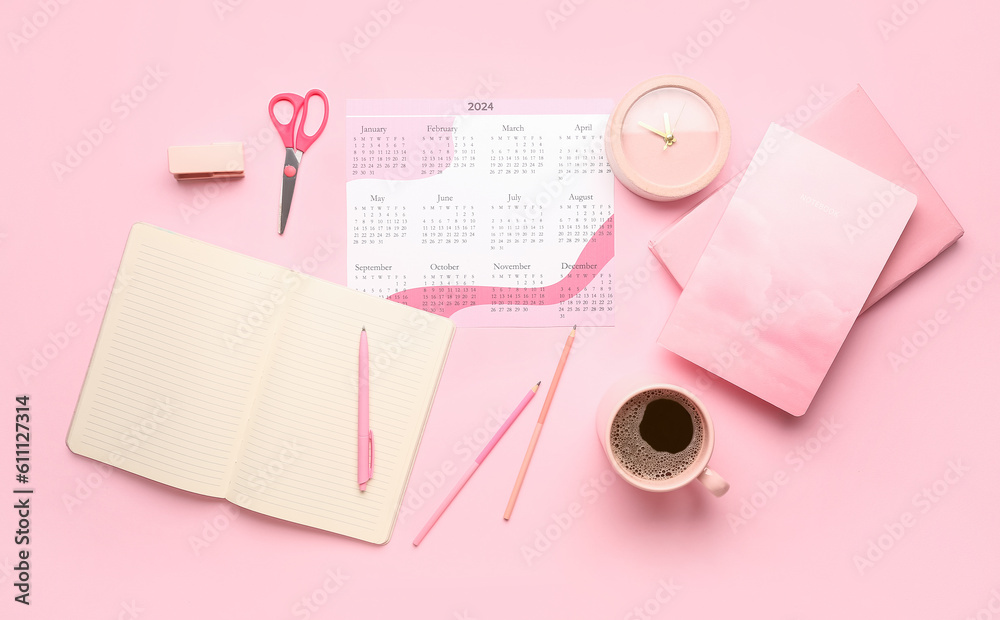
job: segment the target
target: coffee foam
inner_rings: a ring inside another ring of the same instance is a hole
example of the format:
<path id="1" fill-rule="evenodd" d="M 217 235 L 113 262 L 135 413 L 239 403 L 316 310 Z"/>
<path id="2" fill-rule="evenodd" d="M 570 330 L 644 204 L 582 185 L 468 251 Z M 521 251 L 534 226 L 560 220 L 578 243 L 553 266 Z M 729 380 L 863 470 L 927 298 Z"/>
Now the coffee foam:
<path id="1" fill-rule="evenodd" d="M 651 389 L 631 397 L 617 412 L 612 423 L 610 435 L 610 442 L 615 459 L 621 466 L 635 476 L 650 480 L 666 480 L 681 474 L 692 465 L 702 450 L 704 439 L 704 421 L 694 403 L 688 398 L 672 390 L 660 389 Z M 640 433 L 640 424 L 647 404 L 661 398 L 675 401 L 683 405 L 693 420 L 694 433 L 690 444 L 683 450 L 675 454 L 657 451 L 644 440 Z"/>

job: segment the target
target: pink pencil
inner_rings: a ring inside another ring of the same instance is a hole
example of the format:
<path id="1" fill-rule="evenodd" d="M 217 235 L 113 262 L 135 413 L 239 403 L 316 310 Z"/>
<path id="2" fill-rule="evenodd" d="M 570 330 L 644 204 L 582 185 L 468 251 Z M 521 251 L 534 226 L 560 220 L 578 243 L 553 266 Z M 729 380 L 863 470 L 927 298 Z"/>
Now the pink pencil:
<path id="1" fill-rule="evenodd" d="M 422 529 L 414 540 L 413 545 L 417 547 L 436 523 L 461 490 L 503 435 L 537 392 L 541 382 L 539 381 L 529 391 L 517 407 L 508 417 L 479 455 L 441 504 Z"/>
<path id="2" fill-rule="evenodd" d="M 541 410 L 534 432 L 531 438 L 507 506 L 504 515 L 504 520 L 509 520 L 511 516 L 528 468 L 538 441 L 542 427 L 545 421 L 551 404 L 575 338 L 576 327 L 575 324 L 567 339 L 561 356 Z"/>

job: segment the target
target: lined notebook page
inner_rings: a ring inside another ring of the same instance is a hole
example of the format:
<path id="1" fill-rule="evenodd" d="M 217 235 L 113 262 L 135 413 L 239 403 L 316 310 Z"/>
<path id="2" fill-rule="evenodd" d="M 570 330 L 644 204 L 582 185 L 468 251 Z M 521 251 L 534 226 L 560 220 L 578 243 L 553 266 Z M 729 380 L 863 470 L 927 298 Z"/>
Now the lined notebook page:
<path id="1" fill-rule="evenodd" d="M 143 224 L 136 224 L 131 231 L 119 270 L 118 281 L 108 306 L 67 439 L 70 450 L 171 486 L 198 493 L 220 497 L 225 494 L 234 467 L 236 454 L 266 359 L 265 352 L 273 337 L 276 312 L 267 313 L 266 301 L 283 285 L 260 275 L 260 266 L 269 264 Z"/>
<path id="2" fill-rule="evenodd" d="M 292 295 L 278 331 L 272 355 L 250 423 L 228 500 L 254 511 L 376 543 L 388 542 L 455 328 L 449 320 L 309 277 Z M 360 331 L 364 324 L 368 335 L 370 358 L 370 424 L 374 437 L 374 475 L 363 494 L 357 484 L 358 362 Z"/>

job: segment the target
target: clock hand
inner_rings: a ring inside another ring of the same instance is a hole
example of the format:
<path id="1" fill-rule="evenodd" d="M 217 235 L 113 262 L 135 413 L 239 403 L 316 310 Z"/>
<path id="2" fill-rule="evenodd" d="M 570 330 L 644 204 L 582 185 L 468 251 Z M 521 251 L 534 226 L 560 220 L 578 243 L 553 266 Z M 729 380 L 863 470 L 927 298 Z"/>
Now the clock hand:
<path id="1" fill-rule="evenodd" d="M 664 147 L 664 150 L 675 142 L 675 139 L 668 125 L 667 131 L 670 135 Z M 682 115 L 686 105 L 684 105 L 679 112 L 675 121 L 675 126 L 679 124 L 679 120 Z M 664 113 L 665 121 L 667 121 L 667 115 L 668 114 Z"/>
<path id="2" fill-rule="evenodd" d="M 667 134 L 663 133 L 642 121 L 639 121 L 639 125 L 644 128 L 658 135 L 666 140 L 668 138 Z"/>
<path id="3" fill-rule="evenodd" d="M 665 141 L 664 143 L 663 150 L 666 150 L 667 146 L 671 146 L 676 142 L 674 137 L 670 125 L 668 112 L 664 112 L 663 116 L 664 118 L 664 122 L 666 135 L 664 137 Z"/>
<path id="4" fill-rule="evenodd" d="M 678 114 L 675 124 L 679 124 L 679 120 L 683 113 L 684 109 L 686 109 L 686 103 L 681 109 L 679 113 Z"/>

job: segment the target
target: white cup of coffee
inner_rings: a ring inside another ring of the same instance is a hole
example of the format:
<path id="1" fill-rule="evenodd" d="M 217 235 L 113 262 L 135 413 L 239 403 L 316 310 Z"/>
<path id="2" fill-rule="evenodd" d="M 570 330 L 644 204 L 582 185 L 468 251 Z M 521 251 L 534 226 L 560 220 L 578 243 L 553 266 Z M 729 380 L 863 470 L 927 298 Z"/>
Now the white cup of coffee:
<path id="1" fill-rule="evenodd" d="M 682 387 L 665 383 L 648 382 L 620 384 L 608 391 L 598 405 L 596 420 L 598 437 L 614 471 L 627 482 L 643 490 L 660 492 L 677 489 L 697 479 L 715 496 L 722 496 L 729 490 L 729 484 L 707 466 L 714 447 L 714 429 L 706 408 L 696 396 Z"/>

